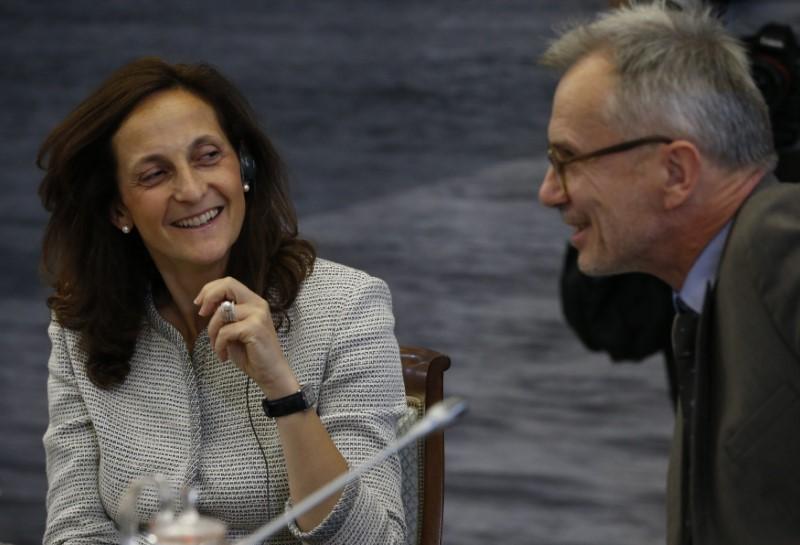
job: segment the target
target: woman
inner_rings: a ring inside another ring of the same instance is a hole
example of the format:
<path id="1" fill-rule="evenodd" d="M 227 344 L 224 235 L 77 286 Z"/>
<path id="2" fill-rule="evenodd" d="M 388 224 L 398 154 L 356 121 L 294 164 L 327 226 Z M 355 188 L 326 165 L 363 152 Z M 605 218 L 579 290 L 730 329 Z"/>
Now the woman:
<path id="1" fill-rule="evenodd" d="M 246 535 L 338 475 L 371 456 L 393 439 L 395 422 L 406 406 L 389 293 L 384 283 L 361 272 L 317 258 L 311 244 L 298 238 L 296 220 L 287 195 L 283 165 L 241 94 L 213 68 L 203 65 L 173 65 L 147 57 L 123 67 L 82 103 L 46 138 L 37 160 L 46 173 L 39 190 L 44 206 L 51 214 L 43 242 L 43 268 L 55 291 L 48 301 L 54 317 L 49 329 L 53 347 L 49 364 L 50 423 L 44 438 L 49 482 L 46 543 L 119 543 L 120 500 L 131 481 L 145 474 L 163 473 L 175 489 L 188 484 L 200 491 L 199 510 L 229 524 L 229 540 Z M 401 543 L 405 533 L 400 496 L 400 469 L 396 460 L 377 468 L 297 521 L 274 543 Z M 139 513 L 143 522 L 159 507 L 153 490 L 139 500 Z"/>

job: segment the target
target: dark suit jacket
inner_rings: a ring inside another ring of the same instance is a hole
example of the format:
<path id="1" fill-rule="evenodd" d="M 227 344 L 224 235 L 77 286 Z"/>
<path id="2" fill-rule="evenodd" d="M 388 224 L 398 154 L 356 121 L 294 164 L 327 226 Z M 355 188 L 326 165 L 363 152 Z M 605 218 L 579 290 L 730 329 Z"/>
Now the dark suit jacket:
<path id="1" fill-rule="evenodd" d="M 684 451 L 682 443 L 683 418 L 678 410 L 668 481 L 668 544 L 704 545 L 800 545 L 800 184 L 781 184 L 768 176 L 742 206 L 735 219 L 721 259 L 715 289 L 708 292 L 698 331 L 695 363 L 696 369 L 691 421 L 695 437 Z M 685 513 L 691 513 L 692 541 L 687 540 L 681 522 Z M 681 495 L 682 473 L 688 468 L 688 494 Z"/>

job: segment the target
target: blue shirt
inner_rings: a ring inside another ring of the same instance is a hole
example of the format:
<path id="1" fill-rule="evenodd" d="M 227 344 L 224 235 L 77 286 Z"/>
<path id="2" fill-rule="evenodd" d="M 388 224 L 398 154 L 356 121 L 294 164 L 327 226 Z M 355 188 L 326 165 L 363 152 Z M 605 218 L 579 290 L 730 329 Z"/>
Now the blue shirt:
<path id="1" fill-rule="evenodd" d="M 703 250 L 692 266 L 679 293 L 674 293 L 673 297 L 680 297 L 684 303 L 697 313 L 701 313 L 707 289 L 716 282 L 716 275 L 723 248 L 733 221 L 729 221 L 714 237 Z"/>

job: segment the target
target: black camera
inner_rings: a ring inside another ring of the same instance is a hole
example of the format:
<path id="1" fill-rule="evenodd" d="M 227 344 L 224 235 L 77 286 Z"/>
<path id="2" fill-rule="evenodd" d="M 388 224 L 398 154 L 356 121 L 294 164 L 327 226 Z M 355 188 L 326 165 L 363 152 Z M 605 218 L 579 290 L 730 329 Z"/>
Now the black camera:
<path id="1" fill-rule="evenodd" d="M 751 71 L 756 84 L 762 93 L 769 109 L 775 145 L 779 151 L 793 146 L 800 134 L 800 50 L 792 28 L 784 24 L 771 23 L 762 27 L 756 34 L 741 38 L 747 49 L 751 65 Z"/>
<path id="2" fill-rule="evenodd" d="M 780 153 L 793 147 L 800 135 L 800 51 L 794 32 L 790 26 L 773 22 L 765 25 L 754 35 L 740 37 L 747 50 L 751 66 L 751 73 L 768 106 L 770 116 L 775 147 L 781 156 L 782 161 L 786 157 Z M 721 18 L 727 11 L 729 0 L 708 0 Z M 800 159 L 791 156 L 791 169 L 792 175 L 797 175 L 800 167 Z M 680 2 L 667 1 L 677 9 L 682 9 Z"/>

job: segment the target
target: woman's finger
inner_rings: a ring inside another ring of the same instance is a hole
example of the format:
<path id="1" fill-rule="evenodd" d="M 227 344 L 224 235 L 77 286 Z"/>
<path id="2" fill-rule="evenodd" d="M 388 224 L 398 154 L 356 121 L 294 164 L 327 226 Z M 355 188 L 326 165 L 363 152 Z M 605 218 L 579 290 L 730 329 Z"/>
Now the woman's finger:
<path id="1" fill-rule="evenodd" d="M 224 301 L 245 302 L 253 298 L 258 296 L 251 291 L 243 284 L 237 280 L 231 277 L 225 277 L 205 284 L 193 302 L 199 306 L 198 313 L 201 316 L 208 316 L 215 312 L 218 306 Z"/>
<path id="2" fill-rule="evenodd" d="M 219 330 L 228 323 L 240 322 L 250 319 L 254 319 L 253 326 L 257 328 L 261 327 L 270 329 L 274 332 L 274 327 L 268 302 L 257 296 L 248 303 L 235 302 L 231 301 L 230 312 L 226 312 L 226 306 L 225 301 L 220 302 L 211 316 L 207 328 L 209 337 L 214 342 Z M 232 322 L 228 318 L 235 318 Z"/>
<path id="3" fill-rule="evenodd" d="M 244 339 L 247 335 L 247 329 L 250 324 L 239 322 L 224 324 L 219 331 L 212 345 L 215 352 L 221 361 L 231 360 L 244 371 L 247 366 L 247 353 Z"/>
<path id="4" fill-rule="evenodd" d="M 226 300 L 218 304 L 208 323 L 207 330 L 212 343 L 215 343 L 216 338 L 220 329 L 226 325 L 231 323 L 242 322 L 252 314 L 253 310 L 249 305 Z M 229 311 L 226 311 L 226 302 L 231 303 Z"/>

